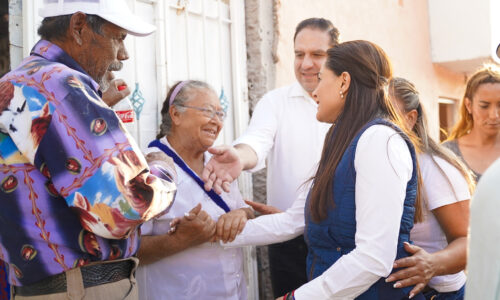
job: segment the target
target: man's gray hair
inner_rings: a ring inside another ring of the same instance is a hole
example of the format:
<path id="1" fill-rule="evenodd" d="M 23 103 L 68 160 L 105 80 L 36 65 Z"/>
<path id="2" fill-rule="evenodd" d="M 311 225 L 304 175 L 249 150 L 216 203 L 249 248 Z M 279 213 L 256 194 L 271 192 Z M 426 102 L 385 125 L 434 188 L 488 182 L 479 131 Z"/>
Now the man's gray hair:
<path id="1" fill-rule="evenodd" d="M 69 26 L 72 15 L 60 15 L 62 16 L 47 17 L 43 19 L 41 24 L 38 29 L 38 33 L 42 39 L 50 41 L 57 40 L 62 41 L 66 36 Z M 95 33 L 102 34 L 102 26 L 108 22 L 102 18 L 96 15 L 86 14 L 86 21 Z"/>

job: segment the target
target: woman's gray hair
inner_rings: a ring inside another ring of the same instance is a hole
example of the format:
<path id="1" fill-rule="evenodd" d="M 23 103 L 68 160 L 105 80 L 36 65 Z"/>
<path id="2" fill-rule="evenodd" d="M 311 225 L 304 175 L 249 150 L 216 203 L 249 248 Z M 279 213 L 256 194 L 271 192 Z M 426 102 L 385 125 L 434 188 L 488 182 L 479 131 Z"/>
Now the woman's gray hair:
<path id="1" fill-rule="evenodd" d="M 160 125 L 160 131 L 156 138 L 159 139 L 169 134 L 172 126 L 172 121 L 171 117 L 169 113 L 170 106 L 176 106 L 178 111 L 183 112 L 185 111 L 184 105 L 191 101 L 194 96 L 200 91 L 210 91 L 216 94 L 215 90 L 208 84 L 202 81 L 194 80 L 190 80 L 185 82 L 177 94 L 173 95 L 175 99 L 171 99 L 173 92 L 177 86 L 183 83 L 183 81 L 178 82 L 171 87 L 163 104 L 161 111 L 162 121 Z"/>

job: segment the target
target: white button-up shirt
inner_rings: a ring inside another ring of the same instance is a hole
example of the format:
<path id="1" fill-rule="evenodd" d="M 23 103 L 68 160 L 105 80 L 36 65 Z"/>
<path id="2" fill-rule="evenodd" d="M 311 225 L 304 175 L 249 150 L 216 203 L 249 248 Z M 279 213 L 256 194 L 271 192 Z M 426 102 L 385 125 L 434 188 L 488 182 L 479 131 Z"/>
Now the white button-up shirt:
<path id="1" fill-rule="evenodd" d="M 258 165 L 250 171 L 256 171 L 263 168 L 267 157 L 267 203 L 282 210 L 288 209 L 299 195 L 302 184 L 314 175 L 320 158 L 323 145 L 326 134 L 331 125 L 319 122 L 316 118 L 317 104 L 303 89 L 298 82 L 291 85 L 270 91 L 259 101 L 253 113 L 249 126 L 244 134 L 236 140 L 233 144 L 246 144 L 252 147 L 258 155 Z"/>
<path id="2" fill-rule="evenodd" d="M 225 249 L 218 243 L 206 243 L 187 249 L 151 264 L 138 267 L 137 278 L 141 300 L 180 299 L 230 299 L 237 300 L 246 299 L 246 283 L 243 268 L 243 256 L 242 249 Z M 225 213 L 223 209 L 216 205 L 213 201 L 189 175 L 175 164 L 177 175 L 177 194 L 173 205 L 168 213 L 144 224 L 141 229 L 142 235 L 159 235 L 167 233 L 170 228 L 169 224 L 174 218 L 183 216 L 199 203 L 203 204 L 202 208 L 216 221 L 221 215 Z M 230 192 L 220 195 L 231 210 L 247 206 L 244 202 L 238 188 L 237 182 L 233 181 Z M 172 148 L 164 137 L 160 141 Z M 205 153 L 205 163 L 209 160 L 209 154 Z M 161 150 L 154 148 L 156 152 Z"/>

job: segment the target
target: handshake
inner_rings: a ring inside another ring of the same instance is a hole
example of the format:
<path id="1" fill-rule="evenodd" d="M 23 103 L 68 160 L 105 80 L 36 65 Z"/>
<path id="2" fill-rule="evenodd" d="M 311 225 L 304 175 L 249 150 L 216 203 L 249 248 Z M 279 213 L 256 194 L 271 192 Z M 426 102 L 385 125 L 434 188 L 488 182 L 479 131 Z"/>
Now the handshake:
<path id="1" fill-rule="evenodd" d="M 183 240 L 188 247 L 192 247 L 207 242 L 216 242 L 221 241 L 225 243 L 233 241 L 238 234 L 242 232 L 248 219 L 254 218 L 254 214 L 252 209 L 248 207 L 233 210 L 220 216 L 217 222 L 212 219 L 208 213 L 203 210 L 201 204 L 198 204 L 182 217 L 171 220 L 169 235 L 174 235 Z"/>

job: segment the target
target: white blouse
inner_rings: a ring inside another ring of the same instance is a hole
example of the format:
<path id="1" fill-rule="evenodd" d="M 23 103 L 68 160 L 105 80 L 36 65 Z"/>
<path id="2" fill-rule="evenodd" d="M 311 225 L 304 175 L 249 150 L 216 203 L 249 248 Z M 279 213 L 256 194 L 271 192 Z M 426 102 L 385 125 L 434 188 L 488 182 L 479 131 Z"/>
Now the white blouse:
<path id="1" fill-rule="evenodd" d="M 343 256 L 320 276 L 298 288 L 295 292 L 295 299 L 353 299 L 365 291 L 378 280 L 389 275 L 396 257 L 397 243 L 407 184 L 411 178 L 413 167 L 410 153 L 405 142 L 393 129 L 383 125 L 374 125 L 366 130 L 360 137 L 356 150 L 354 165 L 356 172 L 356 216 L 357 228 L 355 236 L 356 248 L 348 254 Z M 242 233 L 231 243 L 225 244 L 226 248 L 254 244 L 267 244 L 284 241 L 299 235 L 304 232 L 304 215 L 305 193 L 294 202 L 291 208 L 282 213 L 264 216 L 248 221 Z"/>
<path id="2" fill-rule="evenodd" d="M 220 244 L 208 242 L 185 250 L 148 265 L 140 265 L 137 271 L 137 278 L 141 300 L 178 299 L 234 299 L 246 299 L 246 283 L 243 268 L 243 250 L 238 248 L 232 249 L 223 248 Z M 176 165 L 177 177 L 177 194 L 173 205 L 168 213 L 144 224 L 141 229 L 142 235 L 158 235 L 167 233 L 170 228 L 169 222 L 177 217 L 181 217 L 200 202 L 203 208 L 216 222 L 221 215 L 225 213 L 223 209 L 216 205 L 213 201 L 189 175 Z M 221 196 L 231 209 L 236 209 L 247 206 L 244 202 L 238 188 L 237 182 L 233 181 L 229 194 L 224 192 Z M 166 139 L 159 140 L 171 148 Z M 205 153 L 205 163 L 209 158 L 209 154 Z"/>
<path id="3" fill-rule="evenodd" d="M 442 250 L 448 246 L 447 238 L 432 211 L 437 208 L 465 200 L 469 200 L 471 197 L 466 180 L 460 172 L 453 166 L 438 156 L 433 158 L 427 154 L 419 154 L 419 165 L 423 182 L 424 199 L 425 201 L 424 221 L 420 223 L 415 224 L 410 235 L 412 240 L 417 246 L 422 247 L 426 252 L 433 253 Z M 455 274 L 436 276 L 429 281 L 428 285 L 439 292 L 450 292 L 458 290 L 465 284 L 466 278 L 465 273 L 462 271 Z"/>

